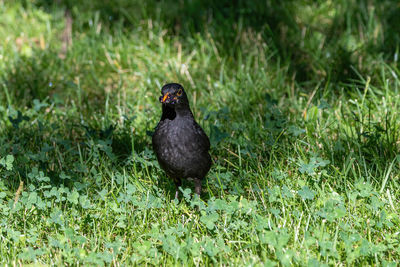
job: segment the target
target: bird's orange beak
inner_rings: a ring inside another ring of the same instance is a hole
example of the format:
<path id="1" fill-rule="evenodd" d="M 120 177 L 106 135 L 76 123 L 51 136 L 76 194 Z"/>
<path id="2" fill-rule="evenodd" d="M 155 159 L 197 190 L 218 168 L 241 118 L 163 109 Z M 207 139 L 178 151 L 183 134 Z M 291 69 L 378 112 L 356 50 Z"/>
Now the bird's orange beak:
<path id="1" fill-rule="evenodd" d="M 169 93 L 167 92 L 163 97 L 161 102 L 164 103 L 165 103 L 166 99 L 167 100 Z"/>

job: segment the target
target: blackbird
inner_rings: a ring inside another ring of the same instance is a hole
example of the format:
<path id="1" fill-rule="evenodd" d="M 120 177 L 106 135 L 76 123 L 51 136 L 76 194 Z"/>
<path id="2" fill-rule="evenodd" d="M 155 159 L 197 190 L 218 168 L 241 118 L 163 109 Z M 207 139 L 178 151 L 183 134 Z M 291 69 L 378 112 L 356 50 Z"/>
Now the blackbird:
<path id="1" fill-rule="evenodd" d="M 209 139 L 203 130 L 195 120 L 190 109 L 188 98 L 182 86 L 176 83 L 169 83 L 162 87 L 159 100 L 162 104 L 162 115 L 153 135 L 152 139 L 153 149 L 161 167 L 166 173 L 174 181 L 176 188 L 175 198 L 178 198 L 178 187 L 182 185 L 182 179 L 194 180 L 196 194 L 200 195 L 201 191 L 201 182 L 208 172 L 211 166 L 211 158 L 209 153 L 210 145 Z"/>

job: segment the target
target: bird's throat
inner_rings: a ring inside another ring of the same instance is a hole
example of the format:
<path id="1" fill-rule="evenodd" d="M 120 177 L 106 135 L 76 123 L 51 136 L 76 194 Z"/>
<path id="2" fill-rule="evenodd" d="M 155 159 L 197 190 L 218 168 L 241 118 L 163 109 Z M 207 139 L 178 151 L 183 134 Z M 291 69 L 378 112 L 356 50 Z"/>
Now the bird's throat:
<path id="1" fill-rule="evenodd" d="M 175 119 L 176 115 L 176 112 L 174 108 L 166 105 L 162 105 L 162 115 L 161 120 L 163 120 L 167 119 L 171 120 Z"/>
<path id="2" fill-rule="evenodd" d="M 174 120 L 177 116 L 180 117 L 192 117 L 193 119 L 193 115 L 188 104 L 181 104 L 172 106 L 168 105 L 163 105 L 162 108 L 162 116 L 161 120 L 167 119 L 172 120 Z"/>

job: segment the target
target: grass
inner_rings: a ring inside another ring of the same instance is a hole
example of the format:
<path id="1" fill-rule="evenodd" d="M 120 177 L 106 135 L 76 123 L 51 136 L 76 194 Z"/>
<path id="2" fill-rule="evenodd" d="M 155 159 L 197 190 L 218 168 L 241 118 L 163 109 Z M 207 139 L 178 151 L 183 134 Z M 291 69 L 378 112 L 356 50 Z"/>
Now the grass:
<path id="1" fill-rule="evenodd" d="M 51 1 L 0 1 L 0 120 L 0 263 L 14 265 L 224 265 L 302 265 L 373 265 L 396 266 L 400 256 L 400 225 L 399 140 L 400 72 L 398 67 L 399 33 L 397 29 L 400 8 L 395 1 L 244 1 L 204 3 L 200 1 L 124 1 Z M 161 86 L 168 82 L 180 82 L 187 90 L 195 116 L 210 137 L 214 164 L 203 185 L 205 189 L 200 199 L 193 196 L 191 184 L 184 185 L 181 201 L 174 200 L 174 186 L 159 167 L 151 148 L 151 133 L 159 119 L 161 110 L 158 101 Z"/>

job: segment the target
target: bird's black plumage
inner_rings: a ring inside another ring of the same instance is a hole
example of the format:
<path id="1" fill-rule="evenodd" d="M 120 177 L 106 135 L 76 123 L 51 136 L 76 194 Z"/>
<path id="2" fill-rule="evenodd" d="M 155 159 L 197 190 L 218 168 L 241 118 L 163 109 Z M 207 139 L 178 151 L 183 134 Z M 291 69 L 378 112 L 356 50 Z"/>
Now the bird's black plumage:
<path id="1" fill-rule="evenodd" d="M 178 197 L 178 188 L 181 184 L 183 179 L 193 179 L 195 183 L 195 192 L 200 195 L 201 191 L 201 181 L 207 174 L 211 166 L 211 158 L 209 153 L 210 145 L 209 139 L 203 130 L 196 122 L 190 109 L 188 98 L 182 86 L 176 83 L 171 83 L 163 86 L 161 90 L 160 102 L 162 103 L 162 116 L 156 128 L 152 138 L 153 148 L 162 169 L 166 172 L 168 176 L 174 180 L 177 189 L 175 197 Z"/>

